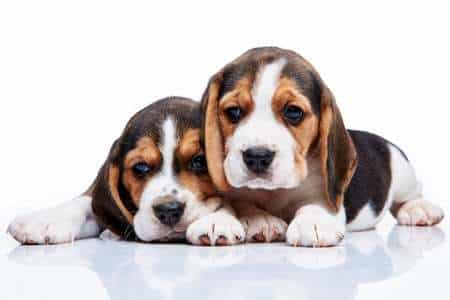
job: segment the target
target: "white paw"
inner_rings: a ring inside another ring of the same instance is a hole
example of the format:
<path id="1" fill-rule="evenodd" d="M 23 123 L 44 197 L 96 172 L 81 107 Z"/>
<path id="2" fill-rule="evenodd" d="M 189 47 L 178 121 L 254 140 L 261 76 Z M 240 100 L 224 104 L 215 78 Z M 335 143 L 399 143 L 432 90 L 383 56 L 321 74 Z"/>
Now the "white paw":
<path id="1" fill-rule="evenodd" d="M 94 220 L 87 220 L 87 214 L 85 209 L 78 205 L 74 201 L 55 208 L 48 209 L 25 215 L 16 217 L 8 228 L 8 232 L 19 242 L 23 244 L 55 244 L 71 242 L 81 235 L 83 235 L 86 230 L 90 232 L 98 230 Z"/>
<path id="2" fill-rule="evenodd" d="M 292 221 L 289 226 L 286 233 L 286 240 L 288 244 L 293 246 L 316 247 L 328 247 L 338 245 L 343 238 L 345 231 L 345 224 L 335 216 L 332 215 L 324 209 L 320 207 L 311 205 L 312 206 L 306 206 L 301 208 L 297 215 Z"/>
<path id="3" fill-rule="evenodd" d="M 186 237 L 189 242 L 196 245 L 215 246 L 224 246 L 237 244 L 243 242 L 245 233 L 241 223 L 232 215 L 222 212 L 215 212 L 199 219 L 194 222 L 187 228 Z"/>
<path id="4" fill-rule="evenodd" d="M 284 241 L 287 227 L 287 223 L 283 220 L 279 218 L 259 210 L 252 214 L 246 215 L 241 217 L 240 220 L 245 229 L 247 242 L 269 242 Z"/>
<path id="5" fill-rule="evenodd" d="M 397 214 L 396 219 L 400 225 L 415 226 L 430 226 L 438 223 L 442 220 L 444 216 L 444 212 L 440 207 L 436 206 L 429 202 L 421 199 L 410 201 L 403 204 L 400 208 Z"/>

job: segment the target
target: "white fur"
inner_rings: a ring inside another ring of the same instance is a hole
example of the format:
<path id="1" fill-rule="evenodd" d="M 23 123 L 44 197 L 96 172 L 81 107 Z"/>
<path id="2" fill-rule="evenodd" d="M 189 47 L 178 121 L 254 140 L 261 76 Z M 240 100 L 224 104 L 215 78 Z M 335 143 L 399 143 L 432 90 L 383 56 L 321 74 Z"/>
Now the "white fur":
<path id="1" fill-rule="evenodd" d="M 396 212 L 395 216 L 399 224 L 412 226 L 419 225 L 425 225 L 429 226 L 438 223 L 443 218 L 444 214 L 442 209 L 423 199 L 422 189 L 422 185 L 417 179 L 414 171 L 411 165 L 401 154 L 396 147 L 390 146 L 391 158 L 392 180 L 391 189 L 394 207 L 400 207 Z"/>
<path id="2" fill-rule="evenodd" d="M 77 239 L 99 236 L 100 227 L 95 220 L 91 206 L 92 197 L 88 196 L 81 196 L 64 203 L 56 207 L 39 211 L 25 215 L 16 217 L 12 223 L 8 226 L 8 232 L 17 240 L 22 243 L 53 244 L 71 242 Z"/>
<path id="3" fill-rule="evenodd" d="M 325 208 L 314 204 L 301 207 L 287 229 L 286 236 L 286 240 L 289 245 L 298 246 L 316 247 L 333 246 L 338 244 L 343 239 L 345 231 L 345 213 L 343 208 L 335 215 L 331 213 Z"/>
<path id="4" fill-rule="evenodd" d="M 367 230 L 373 228 L 378 221 L 376 220 L 378 219 L 375 213 L 369 203 L 367 203 L 359 212 L 355 219 L 350 223 L 347 226 L 347 230 L 350 231 L 358 231 Z"/>
<path id="5" fill-rule="evenodd" d="M 207 235 L 210 241 L 212 246 L 216 245 L 219 238 L 225 238 L 229 245 L 237 244 L 243 242 L 245 237 L 244 229 L 241 224 L 234 215 L 231 208 L 225 207 L 216 212 L 205 216 L 192 223 L 187 229 L 186 236 L 187 240 L 193 244 L 202 245 L 201 238 L 202 236 Z"/>
<path id="6" fill-rule="evenodd" d="M 296 143 L 292 136 L 282 123 L 276 120 L 272 107 L 272 98 L 277 88 L 283 67 L 286 63 L 286 59 L 279 59 L 267 65 L 261 70 L 252 90 L 252 96 L 254 104 L 254 109 L 247 118 L 242 121 L 232 135 L 228 139 L 226 143 L 226 148 L 228 152 L 224 162 L 224 170 L 228 181 L 234 188 L 245 187 L 253 189 L 263 188 L 261 189 L 271 190 L 279 188 L 291 188 L 297 186 L 300 179 L 294 163 L 294 154 Z M 265 176 L 256 176 L 249 171 L 243 161 L 242 152 L 252 147 L 265 147 L 275 152 L 275 157 Z"/>

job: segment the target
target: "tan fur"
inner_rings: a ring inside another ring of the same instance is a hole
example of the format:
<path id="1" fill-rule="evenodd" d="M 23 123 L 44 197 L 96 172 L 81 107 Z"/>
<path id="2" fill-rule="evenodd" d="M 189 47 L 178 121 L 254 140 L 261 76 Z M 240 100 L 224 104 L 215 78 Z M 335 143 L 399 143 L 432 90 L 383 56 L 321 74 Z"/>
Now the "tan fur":
<path id="1" fill-rule="evenodd" d="M 320 129 L 320 148 L 321 168 L 324 179 L 325 186 L 326 198 L 331 208 L 337 212 L 341 206 L 344 199 L 344 194 L 356 169 L 357 163 L 357 156 L 356 149 L 345 127 L 333 96 L 326 86 L 322 95 Z M 332 159 L 336 168 L 335 175 L 336 187 L 339 191 L 334 199 L 329 193 L 330 185 L 328 178 L 328 159 Z M 336 145 L 333 146 L 334 153 L 329 153 L 330 145 L 329 144 L 330 138 L 334 140 Z"/>
<path id="2" fill-rule="evenodd" d="M 117 166 L 113 165 L 111 165 L 107 171 L 109 174 L 108 178 L 108 182 L 110 189 L 111 194 L 114 201 L 117 206 L 130 224 L 132 224 L 133 218 L 132 214 L 127 210 L 122 201 L 119 194 L 118 190 L 119 174 L 119 170 Z"/>
<path id="3" fill-rule="evenodd" d="M 186 170 L 187 166 L 185 165 L 179 175 L 179 180 L 181 184 L 196 195 L 198 199 L 202 200 L 213 195 L 215 193 L 215 189 L 213 184 L 208 174 L 202 175 L 195 174 L 191 172 Z M 198 154 L 202 153 L 200 142 L 200 133 L 199 129 L 189 129 L 184 133 L 178 146 L 177 155 L 180 161 L 186 164 L 190 161 L 192 157 Z"/>
<path id="4" fill-rule="evenodd" d="M 297 146 L 295 158 L 295 162 L 300 178 L 306 178 L 308 171 L 307 162 L 306 158 L 318 135 L 318 127 L 319 121 L 312 109 L 310 102 L 307 97 L 301 94 L 296 87 L 292 79 L 286 78 L 282 78 L 279 82 L 279 86 L 276 91 L 273 98 L 272 103 L 273 110 L 276 118 L 287 127 L 297 142 Z M 304 113 L 303 121 L 297 126 L 290 126 L 283 118 L 283 111 L 286 105 L 295 105 L 302 109 Z"/>
<path id="5" fill-rule="evenodd" d="M 223 191 L 227 191 L 230 187 L 226 179 L 223 168 L 224 152 L 224 146 L 223 139 L 219 125 L 218 118 L 218 95 L 219 83 L 214 81 L 210 85 L 207 92 L 207 98 L 203 100 L 206 101 L 205 106 L 206 111 L 204 119 L 205 141 L 205 147 L 207 154 L 207 161 L 210 174 L 217 188 Z"/>
<path id="6" fill-rule="evenodd" d="M 146 136 L 140 139 L 136 144 L 136 148 L 128 152 L 125 158 L 124 163 L 124 168 L 122 177 L 122 181 L 124 185 L 130 194 L 132 200 L 136 206 L 139 204 L 139 200 L 146 183 L 150 180 L 151 176 L 141 179 L 136 178 L 133 173 L 132 166 L 139 162 L 144 162 L 156 168 L 158 167 L 161 162 L 161 155 L 158 148 L 155 143 L 151 137 Z"/>
<path id="7" fill-rule="evenodd" d="M 218 110 L 220 126 L 222 130 L 222 136 L 225 141 L 235 130 L 237 125 L 230 122 L 228 118 L 225 113 L 228 108 L 234 107 L 238 107 L 242 109 L 244 113 L 244 119 L 252 113 L 253 109 L 253 103 L 250 90 L 251 86 L 250 82 L 248 78 L 244 78 L 239 81 L 236 85 L 236 87 L 233 91 L 226 94 L 220 101 Z M 225 153 L 226 155 L 226 148 Z"/>
<path id="8" fill-rule="evenodd" d="M 179 144 L 177 152 L 181 160 L 184 162 L 190 159 L 191 158 L 201 150 L 200 141 L 200 130 L 198 129 L 188 129 L 184 134 Z"/>

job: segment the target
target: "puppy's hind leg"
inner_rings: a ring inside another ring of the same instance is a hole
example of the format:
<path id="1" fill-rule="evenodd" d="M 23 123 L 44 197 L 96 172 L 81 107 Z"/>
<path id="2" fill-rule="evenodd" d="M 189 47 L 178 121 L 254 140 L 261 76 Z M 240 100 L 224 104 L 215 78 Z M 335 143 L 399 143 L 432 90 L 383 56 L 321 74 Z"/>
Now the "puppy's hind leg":
<path id="1" fill-rule="evenodd" d="M 422 193 L 422 188 L 421 184 L 417 179 L 414 171 L 411 165 L 395 146 L 391 146 L 391 152 L 392 191 L 393 201 L 390 210 L 391 212 L 396 219 L 399 225 L 414 226 L 431 226 L 440 222 L 444 218 L 444 213 L 442 209 L 428 201 L 424 200 Z"/>
<path id="2" fill-rule="evenodd" d="M 92 197 L 86 194 L 55 207 L 16 217 L 8 228 L 8 232 L 19 242 L 23 244 L 55 244 L 71 242 L 77 239 L 89 238 L 98 236 L 101 229 L 93 214 L 91 206 Z"/>

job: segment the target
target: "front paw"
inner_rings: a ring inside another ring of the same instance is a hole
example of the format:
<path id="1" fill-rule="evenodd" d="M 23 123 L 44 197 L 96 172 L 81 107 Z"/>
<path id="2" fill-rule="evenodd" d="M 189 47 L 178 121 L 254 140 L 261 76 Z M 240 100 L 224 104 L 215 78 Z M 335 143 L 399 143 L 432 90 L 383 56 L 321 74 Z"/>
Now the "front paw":
<path id="1" fill-rule="evenodd" d="M 294 246 L 315 247 L 325 247 L 336 246 L 344 238 L 345 224 L 339 221 L 337 217 L 330 214 L 320 207 L 313 206 L 303 207 L 292 221 L 287 230 L 286 237 L 287 244 Z"/>
<path id="2" fill-rule="evenodd" d="M 221 246 L 234 245 L 243 242 L 245 233 L 241 224 L 234 216 L 227 213 L 220 212 L 216 212 L 203 217 L 195 221 L 187 228 L 186 237 L 189 242 L 196 245 L 211 246 Z"/>
<path id="3" fill-rule="evenodd" d="M 245 229 L 247 242 L 269 242 L 284 241 L 287 227 L 288 227 L 286 222 L 279 218 L 271 215 L 262 211 L 258 211 L 252 214 L 241 216 L 240 220 L 243 225 Z"/>
<path id="4" fill-rule="evenodd" d="M 57 244 L 71 242 L 77 237 L 86 219 L 86 216 L 80 213 L 71 213 L 67 214 L 63 213 L 57 209 L 50 209 L 50 210 L 38 212 L 27 215 L 16 217 L 8 228 L 8 232 L 19 242 L 23 244 Z"/>

